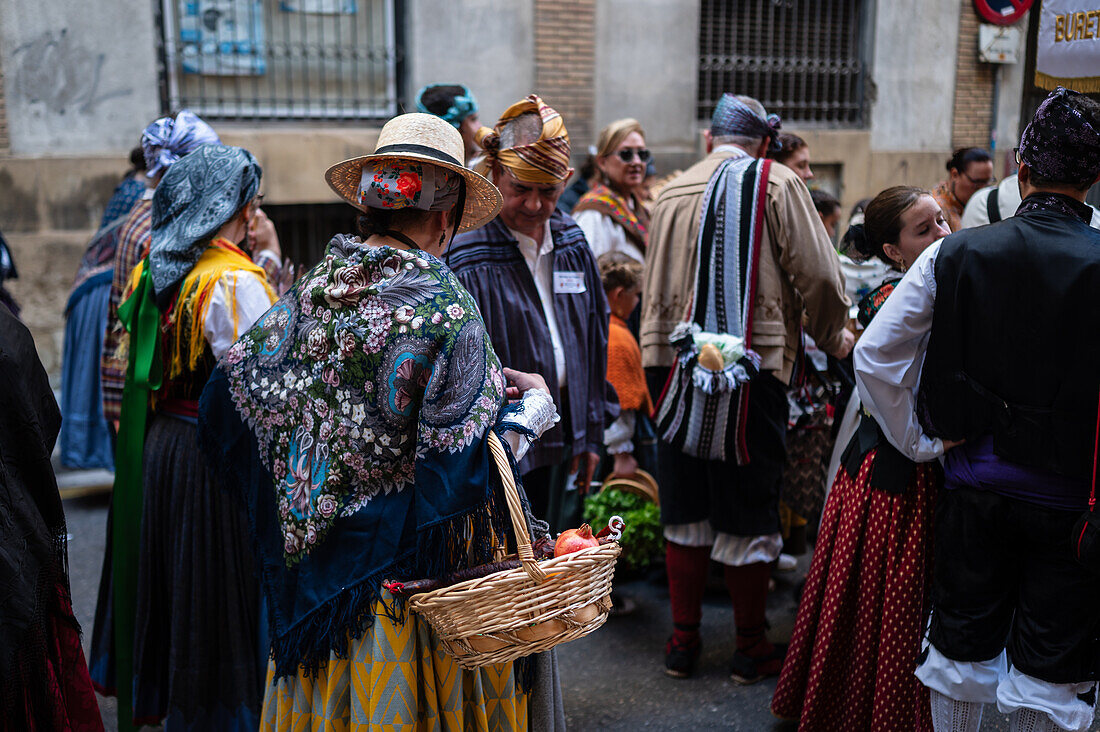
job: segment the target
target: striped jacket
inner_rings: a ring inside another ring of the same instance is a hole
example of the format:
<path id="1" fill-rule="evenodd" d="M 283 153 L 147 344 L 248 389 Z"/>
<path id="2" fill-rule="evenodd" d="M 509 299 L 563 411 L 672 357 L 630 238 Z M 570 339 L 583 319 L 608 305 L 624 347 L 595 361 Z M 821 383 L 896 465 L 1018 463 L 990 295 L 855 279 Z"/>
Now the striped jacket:
<path id="1" fill-rule="evenodd" d="M 569 216 L 556 209 L 549 221 L 553 244 L 553 271 L 583 273 L 585 292 L 554 295 L 555 314 L 566 357 L 567 402 L 563 404 L 559 388 L 550 334 L 534 279 L 515 239 L 499 218 L 476 230 L 455 237 L 445 260 L 477 302 L 493 345 L 503 365 L 521 371 L 537 373 L 545 378 L 563 420 L 534 443 L 520 465 L 522 472 L 563 462 L 568 447 L 574 455 L 584 452 L 598 452 L 602 445 L 607 405 L 606 375 L 609 310 L 596 263 L 581 230 Z"/>

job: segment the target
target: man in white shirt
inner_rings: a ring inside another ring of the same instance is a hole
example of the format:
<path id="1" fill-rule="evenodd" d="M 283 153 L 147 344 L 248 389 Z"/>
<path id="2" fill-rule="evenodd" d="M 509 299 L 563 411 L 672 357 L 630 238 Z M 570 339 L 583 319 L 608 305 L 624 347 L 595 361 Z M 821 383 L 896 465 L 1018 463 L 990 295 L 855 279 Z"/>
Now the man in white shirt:
<path id="1" fill-rule="evenodd" d="M 505 201 L 498 217 L 481 228 L 455 237 L 446 261 L 478 303 L 494 348 L 505 366 L 543 375 L 562 414 L 562 421 L 539 440 L 519 464 L 535 515 L 547 519 L 557 532 L 580 524 L 581 503 L 598 463 L 607 408 L 606 383 L 608 308 L 596 264 L 579 226 L 555 207 L 570 175 L 568 134 L 559 114 L 534 95 L 508 108 L 493 130 L 482 128 L 477 137 L 487 156 L 480 171 L 492 177 Z"/>

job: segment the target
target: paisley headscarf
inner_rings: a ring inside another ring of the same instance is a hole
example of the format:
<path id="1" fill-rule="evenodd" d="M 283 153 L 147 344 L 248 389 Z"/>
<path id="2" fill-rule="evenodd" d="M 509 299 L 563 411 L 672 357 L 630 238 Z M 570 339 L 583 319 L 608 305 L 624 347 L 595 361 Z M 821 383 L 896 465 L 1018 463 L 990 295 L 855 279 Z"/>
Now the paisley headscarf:
<path id="1" fill-rule="evenodd" d="M 476 135 L 476 141 L 486 152 L 486 156 L 476 171 L 488 177 L 493 160 L 507 167 L 519 181 L 540 184 L 556 184 L 568 178 L 570 169 L 570 145 L 568 133 L 560 114 L 546 104 L 535 94 L 507 108 L 493 129 L 482 127 Z M 542 126 L 537 136 L 521 128 L 517 121 L 523 115 L 536 115 Z"/>
<path id="2" fill-rule="evenodd" d="M 208 144 L 220 144 L 220 140 L 216 132 L 203 120 L 188 110 L 182 110 L 174 117 L 165 117 L 155 120 L 143 131 L 141 143 L 146 164 L 146 174 L 151 178 L 161 174 L 173 164 L 200 146 Z"/>
<path id="3" fill-rule="evenodd" d="M 1059 86 L 1042 102 L 1021 137 L 1019 150 L 1022 162 L 1047 180 L 1074 185 L 1091 184 L 1100 172 L 1100 120 L 1085 115 L 1080 106 L 1070 102 L 1082 94 Z"/>
<path id="4" fill-rule="evenodd" d="M 169 169 L 155 190 L 152 203 L 151 247 L 149 257 L 150 275 L 158 305 L 163 309 L 175 288 L 200 257 L 214 234 L 257 194 L 263 170 L 250 152 L 241 148 L 207 144 L 183 158 Z"/>

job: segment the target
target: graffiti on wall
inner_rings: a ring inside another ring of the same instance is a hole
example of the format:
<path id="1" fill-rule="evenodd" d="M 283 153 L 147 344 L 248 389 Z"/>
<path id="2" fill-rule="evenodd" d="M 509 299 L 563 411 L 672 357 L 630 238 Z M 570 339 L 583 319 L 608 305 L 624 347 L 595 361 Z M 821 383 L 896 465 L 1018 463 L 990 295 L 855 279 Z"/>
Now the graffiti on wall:
<path id="1" fill-rule="evenodd" d="M 133 90 L 112 85 L 102 77 L 106 54 L 94 52 L 74 41 L 67 29 L 45 32 L 33 40 L 16 48 L 13 54 L 14 66 L 14 93 L 28 103 L 41 103 L 53 114 L 75 113 L 92 114 L 98 105 L 112 99 L 132 94 Z"/>

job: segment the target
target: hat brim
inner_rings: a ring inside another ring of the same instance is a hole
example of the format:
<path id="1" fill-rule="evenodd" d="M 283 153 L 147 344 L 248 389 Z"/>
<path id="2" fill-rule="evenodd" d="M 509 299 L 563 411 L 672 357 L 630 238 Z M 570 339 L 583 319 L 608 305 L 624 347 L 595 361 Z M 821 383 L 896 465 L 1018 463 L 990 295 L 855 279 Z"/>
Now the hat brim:
<path id="1" fill-rule="evenodd" d="M 454 172 L 462 176 L 466 182 L 465 203 L 458 232 L 465 232 L 479 228 L 496 217 L 503 204 L 503 198 L 496 186 L 477 172 L 430 155 L 413 152 L 403 152 L 399 154 L 391 153 L 363 155 L 340 162 L 330 167 L 325 174 L 325 178 L 331 188 L 342 198 L 357 209 L 365 212 L 370 209 L 359 201 L 358 193 L 363 167 L 368 162 L 382 160 L 412 160 L 431 164 Z"/>

